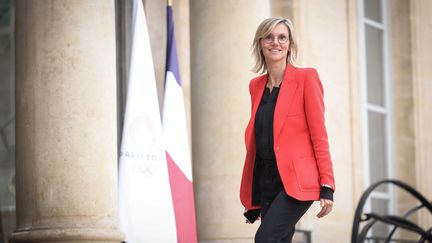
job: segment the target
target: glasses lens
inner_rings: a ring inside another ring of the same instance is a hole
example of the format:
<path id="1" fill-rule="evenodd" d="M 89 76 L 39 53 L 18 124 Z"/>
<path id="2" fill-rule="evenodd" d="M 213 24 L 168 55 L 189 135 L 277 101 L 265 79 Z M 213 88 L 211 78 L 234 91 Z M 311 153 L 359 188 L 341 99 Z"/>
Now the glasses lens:
<path id="1" fill-rule="evenodd" d="M 271 43 L 273 40 L 274 39 L 272 35 L 269 35 L 264 37 L 264 42 L 269 43 Z"/>
<path id="2" fill-rule="evenodd" d="M 280 35 L 278 38 L 279 43 L 283 44 L 287 42 L 288 38 L 284 35 Z"/>
<path id="3" fill-rule="evenodd" d="M 278 39 L 277 40 L 280 44 L 284 44 L 285 43 L 288 41 L 288 37 L 284 35 L 280 35 L 276 37 L 272 35 L 268 35 L 263 38 L 263 39 L 265 43 L 269 44 L 273 42 L 273 41 L 277 41 L 274 39 Z"/>

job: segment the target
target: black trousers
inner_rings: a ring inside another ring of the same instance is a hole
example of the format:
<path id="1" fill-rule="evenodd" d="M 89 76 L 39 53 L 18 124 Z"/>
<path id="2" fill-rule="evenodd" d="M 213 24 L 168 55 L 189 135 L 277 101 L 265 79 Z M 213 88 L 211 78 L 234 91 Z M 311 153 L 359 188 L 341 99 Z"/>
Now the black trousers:
<path id="1" fill-rule="evenodd" d="M 255 238 L 255 243 L 291 243 L 295 229 L 295 225 L 310 207 L 314 201 L 300 201 L 287 195 L 283 188 L 272 201 L 261 201 L 261 224 L 256 233 Z"/>

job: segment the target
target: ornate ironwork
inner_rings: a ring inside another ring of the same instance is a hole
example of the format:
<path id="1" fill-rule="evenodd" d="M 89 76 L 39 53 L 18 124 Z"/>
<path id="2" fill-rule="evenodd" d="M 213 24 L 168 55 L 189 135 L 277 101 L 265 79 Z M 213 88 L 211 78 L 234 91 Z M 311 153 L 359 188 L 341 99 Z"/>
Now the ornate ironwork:
<path id="1" fill-rule="evenodd" d="M 376 238 L 380 242 L 400 242 L 400 240 L 393 239 L 394 234 L 397 229 L 401 228 L 419 235 L 419 239 L 417 242 L 421 243 L 432 242 L 432 227 L 425 229 L 408 219 L 408 217 L 419 210 L 425 208 L 432 215 L 432 202 L 430 202 L 421 194 L 412 187 L 402 181 L 396 180 L 382 180 L 368 187 L 360 199 L 356 209 L 352 229 L 351 243 L 362 243 L 367 242 L 372 239 L 366 235 L 375 223 L 380 222 L 387 225 L 393 226 L 393 228 L 388 235 L 389 236 L 380 239 Z M 402 216 L 392 215 L 382 215 L 375 212 L 363 213 L 363 210 L 367 200 L 372 192 L 378 187 L 384 184 L 392 184 L 406 191 L 419 201 L 421 205 L 414 207 Z M 365 224 L 360 231 L 360 223 L 365 223 Z"/>

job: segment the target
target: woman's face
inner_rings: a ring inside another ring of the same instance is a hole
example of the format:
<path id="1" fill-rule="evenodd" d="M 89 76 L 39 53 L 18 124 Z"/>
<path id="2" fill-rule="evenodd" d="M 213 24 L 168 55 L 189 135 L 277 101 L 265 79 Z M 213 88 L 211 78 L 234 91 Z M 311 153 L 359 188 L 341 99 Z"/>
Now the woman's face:
<path id="1" fill-rule="evenodd" d="M 271 33 L 260 40 L 261 49 L 265 58 L 266 63 L 272 63 L 284 61 L 285 63 L 287 57 L 289 45 L 290 45 L 288 28 L 282 23 L 278 23 L 274 28 Z"/>

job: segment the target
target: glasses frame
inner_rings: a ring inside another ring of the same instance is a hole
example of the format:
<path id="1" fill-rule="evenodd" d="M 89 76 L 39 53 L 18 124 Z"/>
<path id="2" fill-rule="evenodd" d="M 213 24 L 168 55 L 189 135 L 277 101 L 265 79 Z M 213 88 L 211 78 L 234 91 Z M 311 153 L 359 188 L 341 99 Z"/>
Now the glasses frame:
<path id="1" fill-rule="evenodd" d="M 263 42 L 267 44 L 276 43 L 276 39 L 279 44 L 284 44 L 288 43 L 289 39 L 289 37 L 284 35 L 274 36 L 270 34 L 266 36 L 261 38 L 263 41 Z M 281 41 L 281 36 L 286 38 L 285 39 L 284 41 Z"/>

